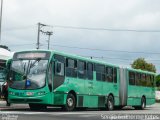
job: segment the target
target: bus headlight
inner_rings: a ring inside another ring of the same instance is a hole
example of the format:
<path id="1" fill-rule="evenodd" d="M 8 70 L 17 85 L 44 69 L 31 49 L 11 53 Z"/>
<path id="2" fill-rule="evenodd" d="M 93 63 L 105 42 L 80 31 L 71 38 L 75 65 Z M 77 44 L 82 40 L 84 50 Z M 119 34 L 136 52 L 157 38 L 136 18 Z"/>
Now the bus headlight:
<path id="1" fill-rule="evenodd" d="M 42 91 L 38 92 L 38 95 L 44 95 L 45 93 L 45 91 Z"/>

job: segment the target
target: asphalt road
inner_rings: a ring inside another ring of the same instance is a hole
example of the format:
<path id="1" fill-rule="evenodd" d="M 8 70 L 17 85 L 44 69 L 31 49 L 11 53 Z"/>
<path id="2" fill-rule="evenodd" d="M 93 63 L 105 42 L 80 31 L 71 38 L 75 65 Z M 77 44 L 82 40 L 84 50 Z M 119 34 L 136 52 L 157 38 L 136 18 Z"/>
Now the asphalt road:
<path id="1" fill-rule="evenodd" d="M 43 111 L 31 111 L 28 106 L 28 105 L 21 104 L 17 105 L 15 104 L 8 107 L 5 106 L 5 102 L 0 101 L 0 120 L 2 119 L 3 120 L 102 120 L 106 119 L 106 120 L 110 119 L 114 120 L 115 119 L 124 119 L 128 120 L 128 119 L 147 120 L 160 120 L 160 103 L 157 103 L 151 106 L 146 106 L 148 107 L 144 110 L 135 110 L 134 108 L 128 107 L 124 108 L 121 110 L 108 111 L 95 109 L 79 110 L 72 112 L 61 111 L 61 109 L 59 108 L 48 108 L 47 110 Z"/>

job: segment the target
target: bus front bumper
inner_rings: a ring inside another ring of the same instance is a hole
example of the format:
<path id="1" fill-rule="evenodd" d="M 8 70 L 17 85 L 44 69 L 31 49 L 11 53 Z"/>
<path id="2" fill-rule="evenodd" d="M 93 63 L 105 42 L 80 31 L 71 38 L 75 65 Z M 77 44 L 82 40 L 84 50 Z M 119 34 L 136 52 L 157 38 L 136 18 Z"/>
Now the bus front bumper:
<path id="1" fill-rule="evenodd" d="M 34 103 L 47 104 L 51 104 L 52 101 L 48 98 L 50 98 L 50 95 L 48 94 L 44 94 L 46 95 L 37 96 L 27 97 L 23 97 L 11 95 L 8 96 L 8 99 L 9 103 L 27 103 L 25 104 L 30 103 Z"/>

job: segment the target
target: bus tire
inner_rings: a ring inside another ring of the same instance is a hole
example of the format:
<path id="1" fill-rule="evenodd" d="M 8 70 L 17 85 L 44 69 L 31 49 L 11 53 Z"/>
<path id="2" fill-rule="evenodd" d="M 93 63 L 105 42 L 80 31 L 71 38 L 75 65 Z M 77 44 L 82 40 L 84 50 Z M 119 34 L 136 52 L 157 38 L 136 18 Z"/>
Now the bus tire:
<path id="1" fill-rule="evenodd" d="M 66 104 L 64 107 L 65 110 L 68 111 L 73 111 L 75 109 L 76 105 L 76 101 L 75 96 L 71 93 L 70 93 L 67 95 Z"/>
<path id="2" fill-rule="evenodd" d="M 30 103 L 29 106 L 31 110 L 43 110 L 47 109 L 47 106 L 40 104 L 34 104 Z"/>
<path id="3" fill-rule="evenodd" d="M 141 110 L 144 110 L 146 106 L 146 101 L 145 97 L 142 97 L 141 102 L 141 108 L 140 106 Z"/>
<path id="4" fill-rule="evenodd" d="M 114 99 L 112 95 L 109 95 L 107 99 L 107 102 L 106 107 L 108 111 L 112 111 L 114 108 Z"/>
<path id="5" fill-rule="evenodd" d="M 140 110 L 144 110 L 146 106 L 146 101 L 145 97 L 142 97 L 141 100 L 141 105 L 139 106 L 135 106 L 135 109 Z"/>

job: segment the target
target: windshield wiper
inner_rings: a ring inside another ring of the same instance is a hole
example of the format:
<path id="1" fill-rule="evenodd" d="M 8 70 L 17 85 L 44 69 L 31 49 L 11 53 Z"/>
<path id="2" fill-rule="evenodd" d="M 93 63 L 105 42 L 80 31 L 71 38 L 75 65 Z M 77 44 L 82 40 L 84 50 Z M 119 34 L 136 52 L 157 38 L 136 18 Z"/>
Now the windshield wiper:
<path id="1" fill-rule="evenodd" d="M 30 67 L 28 68 L 33 68 L 37 62 L 38 62 L 42 59 L 41 58 L 37 58 L 33 63 L 30 63 Z"/>

